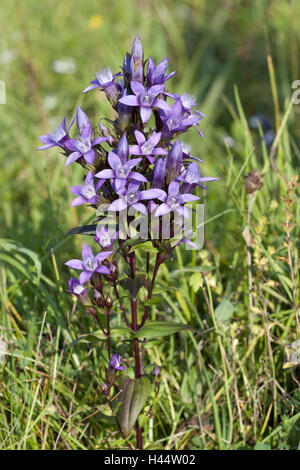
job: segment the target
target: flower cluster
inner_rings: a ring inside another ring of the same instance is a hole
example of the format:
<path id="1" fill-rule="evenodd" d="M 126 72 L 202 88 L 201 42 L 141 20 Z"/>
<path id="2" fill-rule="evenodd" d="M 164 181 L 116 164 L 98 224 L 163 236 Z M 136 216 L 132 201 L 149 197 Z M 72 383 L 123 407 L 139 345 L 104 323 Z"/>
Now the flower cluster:
<path id="1" fill-rule="evenodd" d="M 122 257 L 129 267 L 131 280 L 135 280 L 136 270 L 134 254 L 120 237 L 120 227 L 116 226 L 113 232 L 101 224 L 103 217 L 99 215 L 99 207 L 105 205 L 108 211 L 115 214 L 118 224 L 123 213 L 131 209 L 130 215 L 126 215 L 128 224 L 141 214 L 154 216 L 158 225 L 159 239 L 151 240 L 151 222 L 147 233 L 157 253 L 154 281 L 158 267 L 170 254 L 170 240 L 174 234 L 174 227 L 170 230 L 169 240 L 165 238 L 160 216 L 167 214 L 176 214 L 183 219 L 190 217 L 186 204 L 200 199 L 194 193 L 197 188 L 205 188 L 205 183 L 218 179 L 202 176 L 199 165 L 202 160 L 190 154 L 190 149 L 181 139 L 182 134 L 194 127 L 203 138 L 199 125 L 205 115 L 196 109 L 197 104 L 194 97 L 186 93 L 181 95 L 169 92 L 166 88 L 175 72 L 167 73 L 168 57 L 155 65 L 151 56 L 145 61 L 143 48 L 139 37 L 135 37 L 131 53 L 127 53 L 120 72 L 114 74 L 109 67 L 99 71 L 82 93 L 103 91 L 115 112 L 115 119 L 101 121 L 94 127 L 80 106 L 68 129 L 65 117 L 59 128 L 52 133 L 39 137 L 43 144 L 38 150 L 58 146 L 66 158 L 65 165 L 80 164 L 86 171 L 84 182 L 70 188 L 75 197 L 70 206 L 88 205 L 96 210 L 97 230 L 90 228 L 87 233 L 93 234 L 97 249 L 85 244 L 82 250 L 82 259 L 72 259 L 65 264 L 80 272 L 79 277 L 70 279 L 68 292 L 75 295 L 94 316 L 99 308 L 109 317 L 113 303 L 111 295 L 117 297 L 127 326 L 136 331 L 138 327 L 136 309 L 137 283 L 127 282 L 120 278 L 117 258 Z M 132 310 L 132 324 L 127 320 L 125 310 L 118 296 L 118 288 L 125 285 L 129 288 Z M 121 370 L 119 355 L 111 356 L 109 344 L 110 370 Z M 146 278 L 145 285 L 148 289 L 148 300 L 152 294 L 153 286 Z M 77 127 L 77 136 L 71 137 L 70 130 L 75 120 Z M 191 243 L 183 234 L 178 244 Z M 147 320 L 147 306 L 140 327 Z M 110 332 L 108 324 L 103 330 L 109 338 Z M 150 276 L 148 259 L 146 275 Z M 137 375 L 142 371 L 137 364 Z M 173 215 L 170 224 L 175 224 Z M 111 293 L 104 287 L 110 287 Z M 88 294 L 91 287 L 93 294 Z"/>

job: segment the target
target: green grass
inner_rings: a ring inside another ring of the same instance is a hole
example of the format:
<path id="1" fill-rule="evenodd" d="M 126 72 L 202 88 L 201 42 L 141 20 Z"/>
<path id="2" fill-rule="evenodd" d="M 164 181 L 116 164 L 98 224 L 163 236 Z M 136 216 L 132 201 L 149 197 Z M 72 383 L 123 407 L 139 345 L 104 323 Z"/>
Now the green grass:
<path id="1" fill-rule="evenodd" d="M 162 382 L 158 397 L 152 397 L 153 421 L 147 413 L 143 419 L 146 446 L 161 446 L 166 449 L 184 449 L 299 448 L 300 428 L 299 360 L 289 365 L 292 342 L 298 340 L 296 319 L 299 301 L 299 190 L 288 189 L 294 202 L 290 207 L 286 199 L 288 183 L 300 169 L 299 134 L 299 108 L 290 104 L 292 81 L 300 76 L 298 61 L 300 6 L 297 1 L 217 1 L 193 0 L 135 1 L 48 0 L 0 3 L 0 63 L 5 49 L 13 52 L 15 59 L 1 64 L 0 79 L 6 81 L 7 105 L 0 105 L 0 201 L 0 338 L 7 351 L 0 365 L 0 449 L 94 449 L 127 448 L 127 443 L 120 439 L 112 417 L 101 395 L 99 386 L 104 376 L 106 353 L 99 344 L 78 343 L 71 348 L 66 347 L 78 337 L 95 329 L 93 321 L 65 292 L 68 275 L 63 263 L 81 249 L 82 237 L 65 237 L 66 231 L 89 218 L 86 209 L 69 209 L 72 196 L 68 188 L 81 178 L 80 167 L 65 168 L 58 151 L 37 152 L 38 136 L 55 127 L 64 114 L 70 120 L 77 105 L 82 105 L 91 118 L 109 117 L 109 109 L 100 93 L 80 94 L 100 66 L 119 66 L 136 33 L 142 36 L 146 54 L 157 60 L 168 54 L 171 68 L 179 71 L 172 85 L 172 91 L 188 91 L 197 96 L 200 110 L 209 117 L 203 121 L 204 141 L 191 132 L 186 139 L 197 155 L 205 161 L 204 174 L 220 176 L 221 182 L 211 184 L 204 199 L 206 206 L 205 247 L 199 252 L 176 251 L 176 257 L 160 269 L 155 293 L 161 296 L 161 304 L 152 308 L 152 317 L 192 324 L 200 332 L 177 334 L 149 349 L 147 364 L 149 372 L 155 363 L 162 367 Z M 259 132 L 249 129 L 248 120 L 255 112 L 268 115 L 277 136 L 272 149 L 266 147 Z M 254 194 L 252 210 L 242 179 L 254 167 L 263 173 L 263 187 Z M 58 74 L 52 67 L 54 60 L 72 58 L 77 65 L 75 74 Z M 250 293 L 246 241 L 248 224 L 251 237 L 250 256 L 253 288 Z M 102 21 L 98 28 L 91 29 L 90 17 L 100 14 Z M 287 242 L 286 221 L 290 217 L 295 225 Z M 223 135 L 233 136 L 234 148 L 226 148 Z M 127 346 L 120 341 L 120 353 Z M 148 440 L 152 429 L 153 441 Z"/>

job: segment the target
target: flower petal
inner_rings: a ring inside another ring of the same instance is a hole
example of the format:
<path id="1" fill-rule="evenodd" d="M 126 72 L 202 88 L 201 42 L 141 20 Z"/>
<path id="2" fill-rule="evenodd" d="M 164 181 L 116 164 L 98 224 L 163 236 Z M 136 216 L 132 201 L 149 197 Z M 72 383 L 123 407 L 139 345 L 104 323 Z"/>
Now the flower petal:
<path id="1" fill-rule="evenodd" d="M 140 82 L 136 81 L 131 81 L 131 88 L 133 92 L 137 95 L 145 92 L 145 88 L 144 87 Z"/>
<path id="2" fill-rule="evenodd" d="M 83 271 L 80 275 L 79 279 L 81 284 L 83 285 L 84 284 L 89 280 L 93 273 L 94 272 L 88 271 Z"/>
<path id="3" fill-rule="evenodd" d="M 74 269 L 83 269 L 83 264 L 81 260 L 76 259 L 72 259 L 67 262 L 64 264 Z"/>
<path id="4" fill-rule="evenodd" d="M 68 157 L 66 161 L 65 166 L 67 166 L 74 162 L 75 161 L 83 155 L 81 153 L 76 151 L 76 152 L 71 153 Z"/>
<path id="5" fill-rule="evenodd" d="M 91 249 L 89 245 L 85 244 L 84 243 L 82 250 L 82 259 L 85 260 L 87 258 L 93 257 L 92 249 Z"/>
<path id="6" fill-rule="evenodd" d="M 148 121 L 150 117 L 152 112 L 152 108 L 151 107 L 147 107 L 141 106 L 140 109 L 140 114 L 143 124 L 144 124 Z"/>
<path id="7" fill-rule="evenodd" d="M 128 106 L 138 106 L 139 104 L 137 96 L 133 95 L 127 95 L 129 96 L 125 96 L 120 99 L 119 98 L 119 102 Z"/>
<path id="8" fill-rule="evenodd" d="M 92 149 L 90 150 L 86 153 L 84 154 L 84 158 L 86 161 L 87 162 L 91 164 L 94 162 L 95 156 L 95 151 Z"/>

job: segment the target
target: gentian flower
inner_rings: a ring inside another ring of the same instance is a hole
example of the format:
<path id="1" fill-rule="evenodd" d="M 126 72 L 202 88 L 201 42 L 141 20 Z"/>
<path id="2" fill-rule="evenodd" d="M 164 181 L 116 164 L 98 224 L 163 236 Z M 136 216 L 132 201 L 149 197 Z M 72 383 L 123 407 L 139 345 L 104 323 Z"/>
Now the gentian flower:
<path id="1" fill-rule="evenodd" d="M 137 81 L 143 83 L 144 79 L 144 53 L 143 49 L 142 44 L 139 37 L 137 36 L 134 41 L 133 44 L 130 62 L 130 70 L 131 80 Z"/>
<path id="2" fill-rule="evenodd" d="M 84 185 L 77 185 L 70 188 L 71 192 L 77 196 L 71 203 L 71 207 L 81 205 L 86 203 L 95 204 L 97 203 L 97 192 L 104 182 L 104 180 L 99 180 L 95 188 L 94 183 L 94 176 L 91 170 L 86 177 Z"/>
<path id="3" fill-rule="evenodd" d="M 125 366 L 121 366 L 121 356 L 118 354 L 114 354 L 111 358 L 109 362 L 109 368 L 113 369 L 114 370 L 126 370 L 126 368 Z"/>
<path id="4" fill-rule="evenodd" d="M 195 127 L 198 133 L 203 137 L 203 133 L 197 126 L 204 116 L 205 115 L 199 114 L 195 111 L 193 111 L 193 114 L 188 114 L 183 106 L 182 102 L 179 97 L 172 106 L 169 111 L 164 110 L 160 112 L 160 116 L 164 124 L 164 127 L 162 131 L 164 138 L 169 139 L 173 137 L 175 133 L 180 133 L 184 132 L 191 127 Z"/>
<path id="5" fill-rule="evenodd" d="M 198 200 L 200 198 L 189 193 L 184 194 L 180 194 L 180 183 L 176 181 L 172 181 L 169 185 L 168 190 L 168 194 L 164 193 L 164 196 L 159 198 L 164 202 L 155 210 L 155 216 L 163 215 L 175 210 L 180 214 L 187 218 L 189 218 L 188 210 L 184 206 L 185 203 Z"/>
<path id="6" fill-rule="evenodd" d="M 76 115 L 77 125 L 80 134 L 78 139 L 69 139 L 65 144 L 68 150 L 73 151 L 68 157 L 66 161 L 65 166 L 67 166 L 81 157 L 83 157 L 87 163 L 93 164 L 96 154 L 96 153 L 93 147 L 102 143 L 109 139 L 106 137 L 95 137 L 91 142 L 92 136 L 92 127 L 90 122 L 87 116 L 82 109 L 78 106 Z"/>
<path id="7" fill-rule="evenodd" d="M 166 160 L 167 185 L 168 184 L 177 177 L 180 173 L 181 166 L 182 162 L 182 150 L 180 141 L 176 140 L 170 151 Z"/>
<path id="8" fill-rule="evenodd" d="M 97 88 L 100 88 L 101 91 L 105 91 L 107 97 L 113 106 L 117 105 L 118 100 L 121 90 L 121 86 L 115 82 L 116 77 L 122 75 L 121 73 L 113 74 L 110 68 L 108 67 L 103 70 L 99 70 L 96 74 L 96 78 L 90 82 L 91 85 L 84 89 L 82 93 L 85 93 Z"/>
<path id="9" fill-rule="evenodd" d="M 171 110 L 169 104 L 165 101 L 161 99 L 155 98 L 164 91 L 165 87 L 164 85 L 155 85 L 149 88 L 145 88 L 140 82 L 136 81 L 131 81 L 131 88 L 134 94 L 134 95 L 125 96 L 118 101 L 129 106 L 136 106 L 140 107 L 140 113 L 141 119 L 144 125 L 148 121 L 150 117 L 152 112 L 152 108 L 155 107 L 167 111 Z"/>
<path id="10" fill-rule="evenodd" d="M 167 159 L 165 158 L 159 158 L 156 162 L 153 169 L 151 187 L 154 188 L 162 188 L 165 176 L 166 170 L 166 163 Z"/>
<path id="11" fill-rule="evenodd" d="M 89 290 L 82 285 L 77 277 L 74 278 L 71 278 L 68 280 L 69 288 L 67 291 L 68 292 L 75 295 L 79 297 L 88 291 Z"/>
<path id="12" fill-rule="evenodd" d="M 148 60 L 147 77 L 147 83 L 148 87 L 150 87 L 154 85 L 159 85 L 163 84 L 177 73 L 174 71 L 170 73 L 166 76 L 165 75 L 168 64 L 168 57 L 164 58 L 156 67 L 151 56 L 150 55 Z"/>
<path id="13" fill-rule="evenodd" d="M 159 147 L 156 147 L 159 142 L 161 137 L 161 133 L 153 132 L 150 137 L 147 141 L 143 133 L 137 130 L 134 132 L 138 145 L 132 145 L 130 148 L 130 153 L 133 155 L 139 155 L 146 156 L 150 163 L 154 163 L 155 159 L 152 155 L 165 155 L 169 152 L 167 150 Z"/>
<path id="14" fill-rule="evenodd" d="M 46 145 L 43 145 L 37 148 L 37 150 L 42 150 L 58 146 L 58 147 L 65 148 L 65 143 L 70 139 L 68 133 L 73 124 L 74 120 L 74 117 L 72 120 L 67 130 L 66 125 L 66 118 L 64 117 L 59 127 L 52 133 L 44 135 L 39 136 L 39 139 Z"/>
<path id="15" fill-rule="evenodd" d="M 97 225 L 96 231 L 96 235 L 94 238 L 97 243 L 103 248 L 106 249 L 111 247 L 113 243 L 117 238 L 120 232 L 116 232 L 111 238 L 108 228 L 103 225 L 99 228 Z"/>
<path id="16" fill-rule="evenodd" d="M 153 370 L 153 376 L 156 377 L 160 377 L 161 373 L 160 375 L 160 370 L 158 366 L 155 366 Z"/>
<path id="17" fill-rule="evenodd" d="M 102 179 L 113 179 L 113 186 L 116 192 L 120 190 L 126 184 L 128 179 L 133 179 L 142 182 L 147 182 L 147 179 L 142 175 L 136 172 L 131 171 L 135 166 L 139 164 L 142 159 L 141 158 L 133 159 L 129 160 L 122 164 L 121 158 L 113 152 L 109 152 L 108 157 L 108 162 L 111 168 L 100 171 L 95 176 Z"/>
<path id="18" fill-rule="evenodd" d="M 73 259 L 65 263 L 68 266 L 74 269 L 82 270 L 79 278 L 81 284 L 86 283 L 94 273 L 106 274 L 110 274 L 110 270 L 105 266 L 101 265 L 101 262 L 107 258 L 112 254 L 112 251 L 107 251 L 97 254 L 95 257 L 90 247 L 86 243 L 82 250 L 82 260 Z"/>
<path id="19" fill-rule="evenodd" d="M 165 192 L 160 189 L 152 189 L 141 191 L 139 189 L 140 183 L 137 182 L 129 183 L 127 190 L 124 188 L 119 192 L 120 198 L 111 203 L 107 210 L 110 211 L 119 212 L 131 206 L 137 211 L 138 211 L 146 215 L 147 211 L 146 207 L 141 201 L 158 198 L 164 198 Z"/>
<path id="20" fill-rule="evenodd" d="M 192 162 L 188 167 L 182 174 L 177 177 L 177 180 L 182 182 L 190 186 L 189 190 L 190 189 L 194 189 L 192 188 L 197 185 L 204 189 L 206 189 L 206 187 L 202 185 L 203 182 L 207 182 L 214 181 L 218 180 L 218 178 L 210 177 L 202 177 L 197 162 Z"/>

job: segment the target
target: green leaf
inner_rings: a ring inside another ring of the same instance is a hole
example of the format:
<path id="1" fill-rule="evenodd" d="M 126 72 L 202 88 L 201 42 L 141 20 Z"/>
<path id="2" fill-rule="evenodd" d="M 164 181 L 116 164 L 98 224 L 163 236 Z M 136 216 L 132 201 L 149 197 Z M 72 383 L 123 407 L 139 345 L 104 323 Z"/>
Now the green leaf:
<path id="1" fill-rule="evenodd" d="M 136 334 L 138 338 L 157 338 L 163 336 L 171 335 L 175 333 L 180 332 L 187 330 L 195 330 L 194 328 L 186 324 L 158 321 L 154 321 L 148 320 L 144 326 L 140 329 L 138 331 Z"/>
<path id="2" fill-rule="evenodd" d="M 159 296 L 152 296 L 151 299 L 145 301 L 144 304 L 146 306 L 158 305 L 162 303 L 163 302 L 163 298 L 162 300 Z"/>
<path id="3" fill-rule="evenodd" d="M 189 280 L 189 284 L 192 288 L 195 294 L 202 286 L 203 284 L 203 278 L 201 274 L 202 273 L 196 272 L 192 274 Z"/>
<path id="4" fill-rule="evenodd" d="M 215 311 L 215 317 L 218 323 L 225 323 L 229 321 L 231 319 L 234 312 L 235 308 L 228 298 L 226 297 L 225 297 L 218 306 Z"/>
<path id="5" fill-rule="evenodd" d="M 92 333 L 90 333 L 82 335 L 66 346 L 66 349 L 68 349 L 80 342 L 85 343 L 96 343 L 100 341 L 107 340 L 107 337 L 101 329 L 99 329 Z M 110 331 L 110 336 L 113 338 L 118 338 L 121 336 L 133 337 L 134 335 L 133 331 L 130 329 L 126 327 L 119 326 L 117 327 L 112 327 Z"/>
<path id="6" fill-rule="evenodd" d="M 93 224 L 89 225 L 80 226 L 73 228 L 67 232 L 66 236 L 72 235 L 74 234 L 91 235 L 95 235 L 96 233 L 96 229 L 97 225 L 96 224 Z"/>
<path id="7" fill-rule="evenodd" d="M 151 392 L 151 383 L 149 379 L 145 377 L 134 379 L 126 378 L 123 383 L 122 387 L 123 389 L 121 397 L 122 402 L 120 408 L 120 421 L 122 430 L 124 437 L 128 437 L 133 428 L 137 420 L 139 415 L 144 407 L 147 400 Z"/>
<path id="8" fill-rule="evenodd" d="M 131 299 L 136 300 L 139 290 L 145 285 L 146 275 L 142 273 L 140 273 L 136 275 L 134 279 L 133 279 L 129 277 L 121 280 L 120 283 L 123 288 L 128 290 L 130 293 Z"/>
<path id="9" fill-rule="evenodd" d="M 158 253 L 158 249 L 154 247 L 151 241 L 146 241 L 142 243 L 140 243 L 136 246 L 132 247 L 129 252 L 130 253 L 134 251 L 138 251 L 140 250 L 149 253 L 153 254 L 157 254 Z"/>

